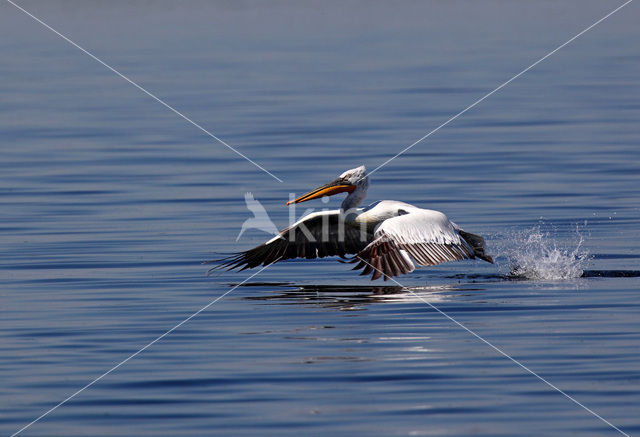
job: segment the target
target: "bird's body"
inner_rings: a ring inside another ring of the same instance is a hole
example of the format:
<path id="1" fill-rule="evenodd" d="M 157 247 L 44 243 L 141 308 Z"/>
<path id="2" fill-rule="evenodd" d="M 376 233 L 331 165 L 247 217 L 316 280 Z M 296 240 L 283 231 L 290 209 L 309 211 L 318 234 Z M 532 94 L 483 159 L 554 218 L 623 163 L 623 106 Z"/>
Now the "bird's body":
<path id="1" fill-rule="evenodd" d="M 318 257 L 356 255 L 348 261 L 357 263 L 353 270 L 360 269 L 364 275 L 372 273 L 372 281 L 382 276 L 386 280 L 390 277 L 412 272 L 416 265 L 434 265 L 449 261 L 478 258 L 493 263 L 492 258 L 485 254 L 484 238 L 465 232 L 439 211 L 424 209 L 402 202 L 389 200 L 378 201 L 365 208 L 358 208 L 366 196 L 369 183 L 365 167 L 361 166 L 343 173 L 339 178 L 288 203 L 297 203 L 319 197 L 345 192 L 349 193 L 343 202 L 340 209 L 318 212 L 307 215 L 262 245 L 221 260 L 217 268 L 242 269 L 264 266 L 284 259 L 299 258 L 313 259 Z"/>

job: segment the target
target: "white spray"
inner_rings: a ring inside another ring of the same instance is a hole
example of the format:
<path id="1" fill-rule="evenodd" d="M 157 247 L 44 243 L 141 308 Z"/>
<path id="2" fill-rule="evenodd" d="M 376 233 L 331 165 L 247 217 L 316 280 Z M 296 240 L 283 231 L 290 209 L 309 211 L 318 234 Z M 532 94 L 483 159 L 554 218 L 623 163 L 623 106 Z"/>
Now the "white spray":
<path id="1" fill-rule="evenodd" d="M 557 244 L 558 238 L 549 232 L 543 232 L 540 225 L 524 231 L 516 232 L 507 239 L 503 252 L 506 256 L 510 270 L 509 276 L 535 280 L 564 280 L 582 277 L 584 267 L 589 258 L 589 252 L 582 247 L 584 239 L 576 226 L 576 242 L 569 245 L 574 249 Z"/>

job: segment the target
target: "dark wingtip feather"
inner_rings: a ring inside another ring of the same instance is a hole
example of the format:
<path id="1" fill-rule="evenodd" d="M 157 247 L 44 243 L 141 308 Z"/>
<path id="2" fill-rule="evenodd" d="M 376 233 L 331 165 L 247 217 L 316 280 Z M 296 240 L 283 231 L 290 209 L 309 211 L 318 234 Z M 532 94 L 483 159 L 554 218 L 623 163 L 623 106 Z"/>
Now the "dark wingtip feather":
<path id="1" fill-rule="evenodd" d="M 203 261 L 202 264 L 217 264 L 209 269 L 206 274 L 207 277 L 212 275 L 215 271 L 229 270 L 233 269 L 239 266 L 244 263 L 244 255 L 246 254 L 242 253 L 237 253 L 227 254 L 227 256 L 220 258 L 208 260 Z"/>
<path id="2" fill-rule="evenodd" d="M 372 260 L 373 262 L 373 267 L 374 271 L 371 279 L 372 281 L 377 279 L 381 277 L 382 275 L 381 262 L 380 258 L 376 258 Z"/>
<path id="3" fill-rule="evenodd" d="M 480 255 L 476 254 L 477 257 L 492 264 L 494 264 L 494 259 L 489 255 Z"/>
<path id="4" fill-rule="evenodd" d="M 484 238 L 478 235 L 467 232 L 460 229 L 458 231 L 461 237 L 472 247 L 474 251 L 473 255 L 476 257 L 493 264 L 494 262 L 493 258 L 485 253 L 486 249 L 485 242 Z"/>
<path id="5" fill-rule="evenodd" d="M 360 261 L 356 266 L 351 269 L 354 270 L 359 270 L 365 267 L 365 265 L 366 265 L 364 261 Z"/>

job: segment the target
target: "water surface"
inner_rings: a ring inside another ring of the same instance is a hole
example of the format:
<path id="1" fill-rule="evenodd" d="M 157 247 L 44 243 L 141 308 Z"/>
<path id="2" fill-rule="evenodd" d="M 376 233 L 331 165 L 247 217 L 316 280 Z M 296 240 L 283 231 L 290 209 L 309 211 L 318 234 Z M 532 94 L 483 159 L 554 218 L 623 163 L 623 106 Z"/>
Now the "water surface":
<path id="1" fill-rule="evenodd" d="M 245 218 L 244 193 L 250 190 L 280 227 L 287 225 L 289 192 L 304 192 L 359 164 L 375 167 L 616 7 L 612 2 L 513 3 L 333 3 L 328 5 L 141 2 L 114 7 L 92 2 L 24 2 L 20 4 L 283 179 L 278 183 L 10 5 L 0 4 L 0 146 L 0 280 L 0 431 L 8 436 L 249 276 L 249 271 L 207 277 L 202 261 L 223 252 L 250 248 L 269 236 L 253 229 L 234 241 Z M 286 262 L 266 270 L 25 431 L 22 435 L 487 435 L 615 435 L 619 433 L 438 313 L 429 302 L 631 435 L 640 433 L 640 322 L 639 290 L 640 99 L 637 6 L 634 2 L 372 176 L 370 199 L 395 199 L 443 211 L 465 229 L 485 235 L 498 264 L 469 261 L 420 270 L 397 279 L 412 293 L 392 283 L 371 283 L 333 260 Z M 541 267 L 542 277 L 515 280 L 507 276 L 514 262 Z M 554 268 L 572 279 L 543 279 Z"/>

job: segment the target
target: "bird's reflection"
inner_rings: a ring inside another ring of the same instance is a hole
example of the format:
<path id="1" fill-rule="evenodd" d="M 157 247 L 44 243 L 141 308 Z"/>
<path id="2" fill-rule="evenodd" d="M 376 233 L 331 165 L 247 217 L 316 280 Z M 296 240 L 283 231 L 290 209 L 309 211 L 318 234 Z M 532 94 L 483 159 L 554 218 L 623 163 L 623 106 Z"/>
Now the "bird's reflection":
<path id="1" fill-rule="evenodd" d="M 391 303 L 433 303 L 447 301 L 457 294 L 472 291 L 468 286 L 463 287 L 450 284 L 412 287 L 390 286 L 317 285 L 307 285 L 279 283 L 250 283 L 242 286 L 264 288 L 264 291 L 245 297 L 245 299 L 256 301 L 264 301 L 283 305 L 290 304 L 310 304 L 337 308 L 345 311 L 362 309 L 363 305 L 386 302 Z"/>

